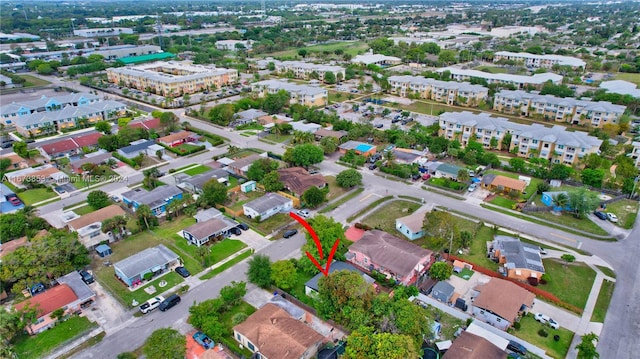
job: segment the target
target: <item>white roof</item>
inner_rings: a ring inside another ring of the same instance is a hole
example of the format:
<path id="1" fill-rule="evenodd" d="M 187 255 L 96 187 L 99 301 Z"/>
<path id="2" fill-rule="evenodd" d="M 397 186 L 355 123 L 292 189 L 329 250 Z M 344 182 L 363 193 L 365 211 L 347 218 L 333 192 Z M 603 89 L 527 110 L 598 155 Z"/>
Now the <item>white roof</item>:
<path id="1" fill-rule="evenodd" d="M 588 111 L 615 113 L 622 115 L 626 111 L 626 106 L 613 104 L 611 102 L 603 101 L 593 101 L 579 100 L 572 98 L 563 98 L 550 95 L 541 95 L 520 90 L 503 90 L 495 95 L 496 101 L 498 101 L 502 98 L 516 100 L 530 100 L 531 103 L 536 103 L 556 105 L 568 107 L 576 107 L 583 108 Z"/>
<path id="2" fill-rule="evenodd" d="M 380 62 L 390 61 L 393 62 L 398 62 L 402 60 L 397 57 L 383 55 L 381 54 L 364 54 L 362 55 L 358 55 L 351 60 L 352 63 L 361 63 L 366 65 L 373 64 Z"/>
<path id="3" fill-rule="evenodd" d="M 294 93 L 300 95 L 304 95 L 311 96 L 319 94 L 325 94 L 327 91 L 323 88 L 297 84 L 279 80 L 264 80 L 253 84 L 254 87 L 265 87 L 274 90 L 284 90 L 290 93 Z"/>
<path id="4" fill-rule="evenodd" d="M 457 90 L 463 92 L 477 93 L 488 92 L 488 89 L 480 85 L 473 85 L 468 82 L 442 81 L 418 76 L 412 76 L 407 75 L 403 76 L 389 76 L 388 81 L 393 87 L 394 82 L 401 83 L 407 83 L 413 85 L 431 86 L 435 88 L 450 89 Z"/>
<path id="5" fill-rule="evenodd" d="M 640 89 L 636 88 L 636 84 L 626 81 L 622 80 L 615 80 L 613 81 L 605 81 L 601 83 L 599 87 L 608 91 L 609 92 L 625 95 L 631 95 L 635 97 L 640 97 Z"/>
<path id="6" fill-rule="evenodd" d="M 466 330 L 468 332 L 476 335 L 485 339 L 502 350 L 506 350 L 509 340 L 491 332 L 481 327 L 473 321 Z"/>
<path id="7" fill-rule="evenodd" d="M 437 69 L 436 72 L 441 73 L 445 71 L 449 71 L 453 75 L 482 78 L 488 80 L 500 81 L 507 83 L 515 83 L 535 84 L 539 85 L 549 81 L 556 83 L 561 83 L 563 76 L 551 73 L 547 73 L 535 74 L 531 76 L 504 74 L 499 73 L 495 74 L 485 72 L 476 70 L 467 70 L 450 67 Z"/>
<path id="8" fill-rule="evenodd" d="M 583 67 L 587 64 L 583 60 L 573 57 L 564 56 L 558 55 L 540 55 L 528 53 L 519 52 L 519 53 L 504 51 L 500 51 L 495 53 L 496 56 L 504 56 L 534 59 L 546 60 L 557 61 L 559 65 L 566 65 L 576 67 Z"/>

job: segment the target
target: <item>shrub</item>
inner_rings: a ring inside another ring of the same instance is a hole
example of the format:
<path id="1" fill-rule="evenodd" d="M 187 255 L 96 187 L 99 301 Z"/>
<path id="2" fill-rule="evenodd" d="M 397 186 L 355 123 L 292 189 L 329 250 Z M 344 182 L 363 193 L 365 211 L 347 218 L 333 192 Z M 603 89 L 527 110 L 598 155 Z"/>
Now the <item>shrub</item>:
<path id="1" fill-rule="evenodd" d="M 153 274 L 152 272 L 148 272 L 143 275 L 143 279 L 147 281 L 151 280 L 152 277 L 153 279 Z"/>
<path id="2" fill-rule="evenodd" d="M 538 335 L 542 337 L 548 337 L 549 333 L 544 329 L 540 329 L 539 331 L 538 329 Z"/>
<path id="3" fill-rule="evenodd" d="M 514 322 L 513 327 L 514 329 L 519 330 L 520 330 L 521 326 L 521 323 L 519 322 Z"/>
<path id="4" fill-rule="evenodd" d="M 248 315 L 243 312 L 239 312 L 241 313 L 237 313 L 232 316 L 232 323 L 233 325 L 237 325 L 245 321 Z"/>
<path id="5" fill-rule="evenodd" d="M 190 288 L 189 285 L 183 285 L 179 290 L 179 294 L 181 294 L 186 293 L 189 289 Z"/>
<path id="6" fill-rule="evenodd" d="M 557 334 L 553 336 L 554 341 L 558 342 L 560 340 L 560 336 Z"/>

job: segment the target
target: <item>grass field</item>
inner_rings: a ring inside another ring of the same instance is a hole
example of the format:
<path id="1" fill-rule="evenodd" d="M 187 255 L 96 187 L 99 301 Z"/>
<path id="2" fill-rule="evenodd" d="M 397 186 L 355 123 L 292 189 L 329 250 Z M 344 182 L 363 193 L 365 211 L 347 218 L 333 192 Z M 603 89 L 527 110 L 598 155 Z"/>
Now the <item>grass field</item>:
<path id="1" fill-rule="evenodd" d="M 584 309 L 596 275 L 595 271 L 583 263 L 573 263 L 565 266 L 563 261 L 552 259 L 543 259 L 545 271 L 549 278 L 547 283 L 538 287 L 541 289 L 547 291 L 555 295 L 560 299 L 579 308 Z"/>
<path id="2" fill-rule="evenodd" d="M 105 267 L 105 270 L 95 271 L 96 276 L 102 285 L 107 289 L 127 308 L 133 308 L 132 303 L 134 299 L 140 304 L 149 299 L 160 294 L 185 280 L 175 272 L 169 272 L 155 279 L 134 291 L 130 291 L 126 286 L 115 277 L 113 268 L 109 267 Z M 152 294 L 148 294 L 144 289 L 153 285 L 156 289 L 156 292 Z M 166 281 L 167 285 L 161 288 L 158 284 L 162 281 Z"/>
<path id="3" fill-rule="evenodd" d="M 182 172 L 191 176 L 195 176 L 195 175 L 203 173 L 211 170 L 211 168 L 203 165 L 197 165 L 197 166 L 190 168 Z"/>
<path id="4" fill-rule="evenodd" d="M 325 51 L 334 52 L 335 50 L 342 49 L 344 52 L 354 56 L 360 52 L 366 50 L 369 46 L 364 42 L 334 42 L 336 43 L 324 44 L 298 48 L 266 54 L 265 55 L 276 57 L 293 57 L 298 56 L 298 51 L 301 49 L 305 49 L 308 53 L 317 52 L 321 52 Z"/>
<path id="5" fill-rule="evenodd" d="M 20 193 L 17 193 L 18 197 L 23 201 L 25 205 L 32 205 L 35 203 L 43 201 L 58 196 L 52 189 L 47 187 L 48 188 L 40 188 L 30 189 Z"/>
<path id="6" fill-rule="evenodd" d="M 329 192 L 326 197 L 326 201 L 330 201 L 343 195 L 348 192 L 349 189 L 345 188 L 339 186 L 336 181 L 335 176 L 324 176 L 325 180 L 327 181 L 327 185 L 329 186 Z"/>
<path id="7" fill-rule="evenodd" d="M 282 143 L 292 138 L 292 135 L 274 134 L 269 134 L 263 137 L 266 139 L 266 140 L 278 143 Z"/>
<path id="8" fill-rule="evenodd" d="M 542 219 L 546 221 L 555 223 L 572 228 L 599 235 L 607 235 L 608 233 L 591 220 L 587 218 L 578 219 L 574 215 L 565 212 L 560 215 L 553 214 L 550 212 L 530 212 L 529 215 Z"/>
<path id="9" fill-rule="evenodd" d="M 416 211 L 422 205 L 417 203 L 399 200 L 385 204 L 363 219 L 362 223 L 367 225 L 373 228 L 377 228 L 392 234 L 398 234 L 395 225 L 395 221 L 396 217 L 404 217 Z"/>
<path id="10" fill-rule="evenodd" d="M 463 252 L 463 254 L 458 254 L 457 256 L 470 261 L 485 268 L 497 271 L 499 265 L 487 258 L 487 251 L 486 242 L 493 240 L 493 232 L 491 228 L 487 227 L 483 227 L 478 232 L 476 237 L 472 241 L 470 247 Z"/>
<path id="11" fill-rule="evenodd" d="M 221 273 L 237 264 L 238 263 L 247 258 L 253 254 L 253 250 L 247 250 L 241 254 L 225 263 L 218 267 L 199 277 L 202 280 L 206 280 L 212 278 L 218 274 Z"/>
<path id="12" fill-rule="evenodd" d="M 256 228 L 260 232 L 266 235 L 272 234 L 275 230 L 287 224 L 294 222 L 294 220 L 287 214 L 279 213 L 261 222 L 256 222 L 252 220 L 245 217 L 243 218 L 246 223 Z"/>
<path id="13" fill-rule="evenodd" d="M 27 87 L 42 86 L 50 84 L 50 82 L 30 75 L 17 75 L 20 77 L 24 79 L 25 79 L 24 87 Z"/>
<path id="14" fill-rule="evenodd" d="M 426 114 L 436 116 L 443 112 L 459 112 L 463 110 L 462 108 L 450 106 L 440 103 L 430 101 L 422 100 L 415 101 L 410 105 L 405 105 L 399 104 L 397 107 L 404 110 Z M 469 111 L 473 113 L 480 113 L 481 111 L 471 108 L 464 108 L 464 110 Z"/>
<path id="15" fill-rule="evenodd" d="M 513 209 L 515 204 L 517 202 L 513 200 L 505 197 L 499 196 L 498 196 L 489 202 L 491 203 L 498 206 L 509 209 Z"/>
<path id="16" fill-rule="evenodd" d="M 95 211 L 96 210 L 92 207 L 88 205 L 86 205 L 81 207 L 80 207 L 73 210 L 73 212 L 81 216 Z"/>
<path id="17" fill-rule="evenodd" d="M 638 85 L 640 85 L 640 73 L 618 73 L 613 77 L 617 80 L 622 80 L 632 82 Z"/>
<path id="18" fill-rule="evenodd" d="M 591 321 L 594 322 L 603 323 L 605 319 L 608 308 L 614 291 L 615 283 L 607 280 L 604 280 L 598 296 L 597 301 L 592 314 Z"/>
<path id="19" fill-rule="evenodd" d="M 557 330 L 551 328 L 536 321 L 531 313 L 520 320 L 521 329 L 516 331 L 512 334 L 532 344 L 540 347 L 546 350 L 546 353 L 554 358 L 565 358 L 574 335 L 574 333 L 566 329 L 561 327 Z M 540 336 L 537 332 L 541 329 L 545 329 L 549 335 L 545 337 Z M 553 337 L 555 335 L 559 335 L 560 340 L 556 342 Z"/>
<path id="20" fill-rule="evenodd" d="M 597 268 L 603 272 L 603 274 L 608 276 L 612 278 L 616 278 L 616 275 L 613 269 L 607 267 L 596 265 Z"/>
<path id="21" fill-rule="evenodd" d="M 364 188 L 357 188 L 349 193 L 338 200 L 328 205 L 324 208 L 319 211 L 319 213 L 326 213 L 331 211 L 343 204 L 354 198 L 364 191 Z"/>
<path id="22" fill-rule="evenodd" d="M 617 215 L 619 219 L 618 225 L 626 229 L 631 229 L 635 222 L 637 216 L 638 208 L 638 203 L 639 202 L 627 199 L 607 204 L 606 212 L 611 212 Z"/>
<path id="23" fill-rule="evenodd" d="M 476 70 L 494 74 L 501 73 L 506 73 L 508 72 L 506 68 L 495 66 L 479 66 L 473 69 Z"/>
<path id="24" fill-rule="evenodd" d="M 16 353 L 18 358 L 35 358 L 42 357 L 54 349 L 61 344 L 93 328 L 97 325 L 91 322 L 85 317 L 73 316 L 66 321 L 58 324 L 58 325 L 35 336 L 24 335 L 19 337 L 14 344 Z"/>

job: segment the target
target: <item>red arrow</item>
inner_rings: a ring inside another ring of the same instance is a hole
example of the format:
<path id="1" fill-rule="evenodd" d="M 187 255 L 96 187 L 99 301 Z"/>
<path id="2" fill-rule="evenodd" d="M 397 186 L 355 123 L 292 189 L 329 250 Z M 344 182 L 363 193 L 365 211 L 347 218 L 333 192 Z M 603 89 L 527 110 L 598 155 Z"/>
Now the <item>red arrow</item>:
<path id="1" fill-rule="evenodd" d="M 330 267 L 335 253 L 338 247 L 339 243 L 339 239 L 336 239 L 328 257 L 325 269 L 322 267 L 316 259 L 312 256 L 310 252 L 306 251 L 306 255 L 317 268 L 326 276 L 328 276 Z M 303 225 L 312 237 L 317 247 L 320 259 L 321 261 L 323 258 L 323 252 L 321 243 L 317 235 L 309 223 L 307 222 L 301 217 L 293 212 L 290 212 L 290 216 Z"/>

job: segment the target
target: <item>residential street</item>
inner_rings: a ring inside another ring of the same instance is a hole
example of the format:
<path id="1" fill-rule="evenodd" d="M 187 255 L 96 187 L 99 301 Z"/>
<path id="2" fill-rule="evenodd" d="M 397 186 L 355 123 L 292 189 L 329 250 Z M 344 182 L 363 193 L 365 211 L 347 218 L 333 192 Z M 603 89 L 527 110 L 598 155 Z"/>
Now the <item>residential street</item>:
<path id="1" fill-rule="evenodd" d="M 617 276 L 616 287 L 602 332 L 598 348 L 601 358 L 635 359 L 640 349 L 640 306 L 634 305 L 635 299 L 640 297 L 640 284 L 637 279 L 640 274 L 640 218 L 636 219 L 634 229 L 623 239 L 617 242 L 599 241 L 527 221 L 481 207 L 473 198 L 463 201 L 421 189 L 419 185 L 408 185 L 401 182 L 388 180 L 366 169 L 362 169 L 365 192 L 337 208 L 331 215 L 341 222 L 377 199 L 389 195 L 402 195 L 423 199 L 427 203 L 443 207 L 491 222 L 524 234 L 528 234 L 544 240 L 578 248 L 598 256 L 611 265 L 616 271 Z M 215 297 L 221 287 L 233 280 L 245 280 L 246 260 L 186 294 L 181 305 L 166 313 L 155 313 L 142 318 L 133 320 L 116 333 L 110 333 L 99 345 L 75 356 L 79 358 L 113 358 L 117 353 L 137 348 L 154 329 L 170 325 L 183 327 L 188 307 L 193 302 Z M 259 141 L 254 137 L 245 137 L 236 132 L 184 117 L 183 110 L 174 110 L 181 117 L 180 122 L 188 120 L 194 127 L 227 137 L 234 146 L 259 148 L 277 153 L 284 153 L 282 145 L 273 145 Z M 299 249 L 304 239 L 299 235 L 293 240 L 279 240 L 263 250 L 275 259 L 281 258 Z M 202 163 L 210 160 L 215 155 L 226 152 L 226 146 L 190 158 L 178 159 L 160 167 L 162 171 L 182 167 L 190 163 Z M 87 192 L 79 192 L 74 196 L 40 207 L 40 213 L 50 213 L 86 199 Z M 347 168 L 326 160 L 320 166 L 324 174 L 336 174 Z M 126 190 L 126 181 L 100 187 L 104 192 L 114 193 Z M 142 175 L 138 174 L 129 178 L 129 183 L 142 182 Z M 571 350 L 568 357 L 575 357 L 575 350 Z M 109 94 L 112 99 L 116 96 Z"/>

